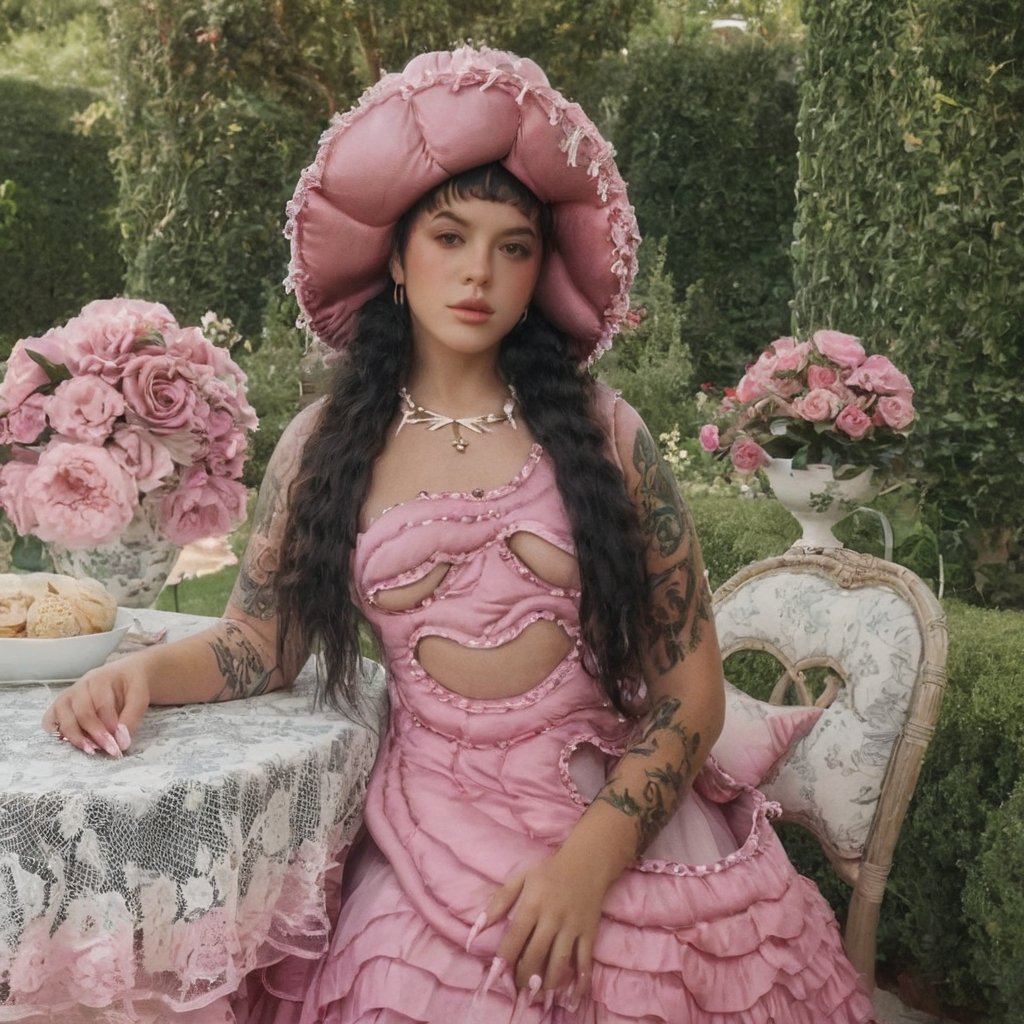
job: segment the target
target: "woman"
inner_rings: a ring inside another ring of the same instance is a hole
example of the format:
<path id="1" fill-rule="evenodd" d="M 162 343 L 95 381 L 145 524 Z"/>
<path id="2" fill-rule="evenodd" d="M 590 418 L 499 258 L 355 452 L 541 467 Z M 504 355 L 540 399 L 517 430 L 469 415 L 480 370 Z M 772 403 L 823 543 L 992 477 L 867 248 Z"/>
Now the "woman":
<path id="1" fill-rule="evenodd" d="M 607 346 L 625 315 L 638 238 L 612 152 L 580 110 L 552 90 L 534 64 L 500 52 L 464 50 L 423 56 L 373 89 L 327 133 L 289 208 L 293 285 L 312 328 L 344 353 L 330 394 L 291 423 L 268 466 L 248 551 L 223 622 L 207 633 L 91 672 L 55 702 L 43 722 L 81 748 L 125 749 L 146 704 L 247 696 L 290 683 L 314 643 L 322 649 L 326 695 L 339 705 L 352 693 L 361 619 L 369 621 L 389 671 L 391 716 L 368 790 L 365 840 L 349 859 L 331 950 L 320 964 L 285 960 L 252 986 L 252 1018 L 319 1021 L 806 1022 L 865 1022 L 872 1017 L 824 900 L 791 868 L 767 821 L 764 797 L 704 763 L 724 717 L 721 665 L 698 546 L 684 505 L 637 413 L 582 369 Z"/>

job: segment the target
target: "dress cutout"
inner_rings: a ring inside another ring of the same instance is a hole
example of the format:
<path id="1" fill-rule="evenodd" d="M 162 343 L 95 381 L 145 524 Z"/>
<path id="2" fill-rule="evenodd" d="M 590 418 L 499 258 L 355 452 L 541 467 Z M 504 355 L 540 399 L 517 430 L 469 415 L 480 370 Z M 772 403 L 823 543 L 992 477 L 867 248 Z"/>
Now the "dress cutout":
<path id="1" fill-rule="evenodd" d="M 277 1024 L 636 1024 L 869 1024 L 872 1007 L 843 951 L 833 913 L 812 882 L 795 873 L 767 818 L 777 809 L 753 788 L 737 789 L 709 760 L 675 815 L 647 852 L 609 888 L 595 942 L 592 994 L 573 1012 L 563 991 L 550 1007 L 518 1005 L 510 973 L 483 987 L 506 923 L 492 925 L 465 948 L 473 923 L 496 887 L 557 849 L 603 783 L 606 767 L 624 751 L 632 723 L 620 716 L 583 664 L 576 591 L 547 584 L 509 549 L 508 538 L 526 531 L 573 555 L 571 531 L 548 457 L 535 445 L 522 471 L 505 486 L 486 492 L 424 494 L 384 512 L 359 537 L 354 557 L 354 581 L 363 610 L 377 632 L 388 671 L 390 721 L 371 777 L 365 811 L 367 840 L 348 858 L 337 924 L 327 957 L 314 964 L 292 958 L 265 971 L 252 1018 Z M 446 637 L 470 648 L 499 647 L 541 618 L 556 624 L 573 640 L 570 651 L 546 677 L 518 696 L 475 700 L 455 693 L 430 676 L 416 658 L 417 644 L 426 636 Z M 374 597 L 423 578 L 442 562 L 450 567 L 433 591 L 404 611 L 383 611 Z M 600 391 L 601 404 L 611 406 L 611 392 Z"/>

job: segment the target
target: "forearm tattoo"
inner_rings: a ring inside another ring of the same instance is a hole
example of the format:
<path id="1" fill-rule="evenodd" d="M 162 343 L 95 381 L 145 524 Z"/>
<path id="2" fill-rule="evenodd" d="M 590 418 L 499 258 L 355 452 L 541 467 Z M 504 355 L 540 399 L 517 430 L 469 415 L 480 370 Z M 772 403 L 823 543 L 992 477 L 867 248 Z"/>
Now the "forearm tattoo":
<path id="1" fill-rule="evenodd" d="M 597 797 L 633 819 L 637 829 L 637 854 L 642 853 L 661 830 L 673 812 L 698 765 L 696 759 L 700 743 L 700 733 L 691 734 L 676 717 L 681 705 L 678 698 L 666 698 L 659 702 L 641 724 L 642 733 L 628 750 Z M 643 769 L 645 781 L 639 794 L 635 797 L 621 777 L 622 763 L 629 757 L 645 759 L 651 763 Z"/>
<path id="2" fill-rule="evenodd" d="M 224 686 L 214 699 L 225 700 L 259 695 L 268 691 L 275 676 L 280 674 L 276 665 L 268 669 L 258 650 L 246 636 L 244 630 L 235 623 L 225 620 L 222 627 L 222 635 L 211 642 L 210 646 L 224 679 Z"/>
<path id="3" fill-rule="evenodd" d="M 670 469 L 661 458 L 653 439 L 645 429 L 637 431 L 633 454 L 634 465 L 639 477 L 636 493 L 641 528 L 658 560 L 676 557 L 668 567 L 649 576 L 648 587 L 650 599 L 645 629 L 652 663 L 659 672 L 666 673 L 679 663 L 701 643 L 704 625 L 710 618 L 710 607 L 702 572 L 694 557 L 695 545 L 692 519 L 680 495 Z"/>

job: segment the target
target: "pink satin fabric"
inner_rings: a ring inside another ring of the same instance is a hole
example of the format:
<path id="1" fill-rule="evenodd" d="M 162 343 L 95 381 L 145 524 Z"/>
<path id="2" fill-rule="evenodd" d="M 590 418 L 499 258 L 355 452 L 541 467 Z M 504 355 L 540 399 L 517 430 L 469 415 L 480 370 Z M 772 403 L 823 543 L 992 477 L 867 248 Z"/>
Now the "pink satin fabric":
<path id="1" fill-rule="evenodd" d="M 596 941 L 592 993 L 576 1010 L 564 991 L 548 1007 L 519 1000 L 509 974 L 484 985 L 504 924 L 489 927 L 465 949 L 474 922 L 492 891 L 514 873 L 556 851 L 600 787 L 607 764 L 622 752 L 630 728 L 583 667 L 576 593 L 551 587 L 512 555 L 506 541 L 517 531 L 530 531 L 571 553 L 571 532 L 548 457 L 536 446 L 519 475 L 504 487 L 484 494 L 425 494 L 381 514 L 358 540 L 354 569 L 359 597 L 381 640 L 389 669 L 391 720 L 371 779 L 365 813 L 368 840 L 352 855 L 330 953 L 315 965 L 293 959 L 266 971 L 253 1010 L 255 1020 L 332 1024 L 420 1022 L 471 1024 L 622 1024 L 639 1021 L 680 1024 L 865 1024 L 875 1018 L 842 947 L 833 914 L 812 883 L 795 874 L 767 819 L 774 807 L 755 789 L 734 786 L 710 761 L 676 815 L 642 861 L 623 875 L 608 892 Z M 578 642 L 546 679 L 518 697 L 487 700 L 463 698 L 428 676 L 415 657 L 417 641 L 435 634 L 477 647 L 502 645 L 540 617 L 557 623 Z M 383 612 L 373 604 L 373 594 L 419 579 L 442 561 L 453 566 L 432 596 L 406 612 Z"/>

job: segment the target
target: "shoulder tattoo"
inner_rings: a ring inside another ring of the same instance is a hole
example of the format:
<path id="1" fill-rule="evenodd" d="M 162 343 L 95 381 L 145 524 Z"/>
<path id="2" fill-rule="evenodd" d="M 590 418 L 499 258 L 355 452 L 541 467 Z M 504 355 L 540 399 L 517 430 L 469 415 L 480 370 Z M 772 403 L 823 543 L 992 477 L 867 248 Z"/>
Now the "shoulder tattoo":
<path id="1" fill-rule="evenodd" d="M 669 671 L 700 644 L 704 623 L 710 620 L 710 607 L 701 568 L 694 557 L 695 549 L 693 523 L 670 469 L 662 459 L 650 434 L 642 427 L 636 434 L 633 456 L 637 476 L 636 499 L 641 528 L 652 552 L 660 560 L 672 558 L 672 564 L 648 575 L 649 606 L 646 621 L 646 637 L 654 666 L 662 673 Z"/>

